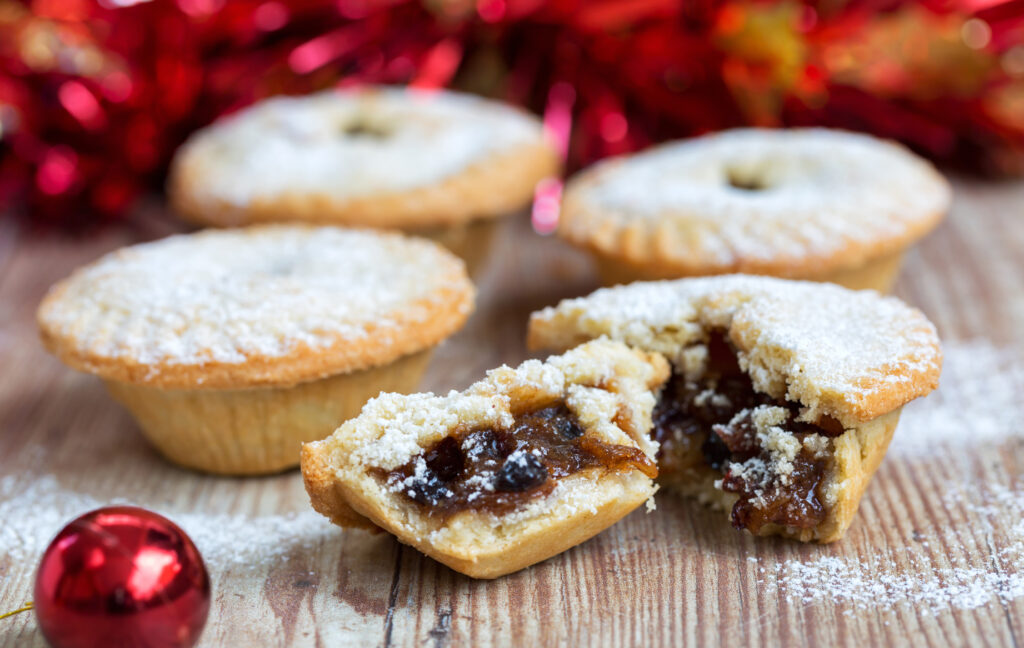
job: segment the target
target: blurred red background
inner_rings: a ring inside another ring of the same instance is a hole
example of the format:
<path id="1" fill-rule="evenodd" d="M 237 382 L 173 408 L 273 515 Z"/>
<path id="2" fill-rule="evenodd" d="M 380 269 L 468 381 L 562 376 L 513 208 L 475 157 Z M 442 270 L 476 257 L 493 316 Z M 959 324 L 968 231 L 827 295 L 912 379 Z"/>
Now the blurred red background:
<path id="1" fill-rule="evenodd" d="M 572 130 L 567 152 L 569 171 L 605 156 L 645 147 L 652 142 L 744 124 L 773 126 L 817 124 L 861 130 L 898 139 L 939 162 L 989 174 L 1017 174 L 1024 170 L 1024 1 L 973 0 L 915 2 L 842 0 L 765 2 L 640 0 L 268 0 L 38 1 L 27 3 L 0 0 L 0 195 L 4 215 L 26 219 L 32 226 L 83 229 L 127 218 L 135 198 L 160 188 L 170 155 L 187 134 L 224 113 L 276 93 L 303 93 L 335 85 L 372 82 L 460 88 L 523 105 Z"/>

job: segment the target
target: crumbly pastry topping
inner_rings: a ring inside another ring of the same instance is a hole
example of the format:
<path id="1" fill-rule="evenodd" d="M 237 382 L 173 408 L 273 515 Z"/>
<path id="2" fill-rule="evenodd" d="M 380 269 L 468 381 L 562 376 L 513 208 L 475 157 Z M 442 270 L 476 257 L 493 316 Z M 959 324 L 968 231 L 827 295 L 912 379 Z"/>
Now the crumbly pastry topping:
<path id="1" fill-rule="evenodd" d="M 599 290 L 587 297 L 572 299 L 532 314 L 528 341 L 532 348 L 569 348 L 587 339 L 605 336 L 667 355 L 680 372 L 701 375 L 707 352 L 701 349 L 712 330 L 722 330 L 737 353 L 739 364 L 759 393 L 793 402 L 801 406 L 801 420 L 812 422 L 830 416 L 848 427 L 877 417 L 931 391 L 937 384 L 942 362 L 935 328 L 921 313 L 898 300 L 869 291 L 854 292 L 834 285 L 749 276 L 725 276 L 643 283 Z"/>
<path id="2" fill-rule="evenodd" d="M 631 350 L 619 343 L 598 340 L 546 360 L 529 360 L 514 368 L 505 366 L 489 371 L 486 378 L 462 392 L 451 391 L 446 395 L 385 393 L 366 403 L 360 416 L 343 424 L 335 434 L 340 440 L 353 445 L 350 461 L 369 467 L 392 469 L 419 455 L 422 449 L 447 437 L 453 429 L 510 428 L 515 423 L 516 414 L 560 402 L 576 417 L 581 425 L 603 442 L 615 444 L 640 444 L 651 455 L 654 450 L 647 437 L 655 398 L 650 387 L 660 384 L 668 375 L 668 365 L 659 356 Z"/>
<path id="3" fill-rule="evenodd" d="M 266 226 L 182 235 L 118 250 L 79 270 L 53 288 L 41 306 L 38 315 L 44 341 L 71 365 L 109 377 L 162 386 L 201 387 L 235 387 L 279 381 L 299 381 L 385 363 L 436 343 L 460 327 L 472 309 L 473 290 L 461 261 L 432 242 L 388 234 L 328 227 Z"/>
<path id="4" fill-rule="evenodd" d="M 562 234 L 572 241 L 638 264 L 661 263 L 687 274 L 739 272 L 792 275 L 857 266 L 869 258 L 902 249 L 931 229 L 948 209 L 952 197 L 948 184 L 930 164 L 899 145 L 863 135 L 824 129 L 740 129 L 663 145 L 642 153 L 601 163 L 577 176 L 568 184 L 560 228 Z"/>
<path id="5" fill-rule="evenodd" d="M 240 206 L 263 199 L 290 194 L 322 194 L 337 200 L 432 186 L 492 156 L 507 153 L 520 146 L 543 142 L 544 135 L 538 119 L 510 106 L 461 93 L 380 87 L 364 89 L 331 90 L 304 97 L 279 97 L 263 101 L 199 132 L 183 147 L 183 154 L 193 161 L 202 159 L 202 185 L 190 187 L 198 200 L 212 200 Z"/>
<path id="6" fill-rule="evenodd" d="M 586 502 L 587 484 L 596 484 L 607 474 L 636 475 L 651 488 L 649 479 L 658 473 L 652 460 L 658 446 L 649 437 L 655 397 L 652 391 L 668 377 L 668 365 L 662 356 L 632 350 L 619 343 L 600 339 L 544 361 L 530 360 L 516 368 L 500 367 L 466 390 L 444 396 L 383 394 L 367 403 L 360 416 L 343 424 L 331 438 L 307 445 L 305 453 L 324 457 L 335 477 L 374 502 L 420 537 L 432 532 L 438 538 L 454 533 L 440 528 L 461 524 L 453 515 L 468 511 L 502 529 L 555 509 L 568 513 Z M 412 509 L 419 517 L 396 512 Z M 601 505 L 597 499 L 586 506 Z"/>

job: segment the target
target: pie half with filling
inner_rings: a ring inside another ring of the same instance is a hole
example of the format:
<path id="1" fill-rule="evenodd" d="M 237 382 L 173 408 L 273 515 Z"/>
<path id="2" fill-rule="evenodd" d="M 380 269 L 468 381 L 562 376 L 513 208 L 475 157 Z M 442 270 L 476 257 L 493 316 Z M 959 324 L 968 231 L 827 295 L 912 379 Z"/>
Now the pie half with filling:
<path id="1" fill-rule="evenodd" d="M 527 344 L 533 349 L 567 349 L 591 339 L 606 336 L 643 350 L 665 354 L 672 366 L 672 374 L 659 397 L 654 413 L 653 439 L 658 442 L 659 481 L 666 486 L 728 510 L 734 527 L 760 535 L 780 535 L 805 541 L 831 542 L 840 538 L 851 523 L 865 489 L 887 450 L 904 404 L 936 388 L 942 363 L 936 330 L 923 314 L 899 300 L 870 291 L 852 291 L 835 285 L 739 275 L 726 276 L 633 284 L 607 289 L 536 312 L 531 318 Z"/>
<path id="2" fill-rule="evenodd" d="M 359 416 L 343 424 L 330 438 L 303 446 L 302 473 L 314 508 L 339 525 L 385 529 L 404 542 L 460 572 L 478 578 L 495 578 L 548 558 L 586 540 L 611 525 L 652 497 L 658 470 L 654 458 L 658 446 L 650 438 L 655 395 L 670 373 L 662 355 L 634 350 L 618 342 L 599 339 L 544 361 L 530 360 L 515 368 L 499 367 L 465 391 L 444 396 L 384 394 L 370 401 Z"/>

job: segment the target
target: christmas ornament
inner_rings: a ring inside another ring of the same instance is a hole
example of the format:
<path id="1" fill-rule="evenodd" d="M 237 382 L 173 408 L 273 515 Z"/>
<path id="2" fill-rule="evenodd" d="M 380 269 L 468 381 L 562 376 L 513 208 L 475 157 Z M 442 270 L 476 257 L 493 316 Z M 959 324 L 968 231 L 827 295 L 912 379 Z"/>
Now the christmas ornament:
<path id="1" fill-rule="evenodd" d="M 54 539 L 45 552 L 36 576 L 34 605 L 40 629 L 53 648 L 97 648 L 104 646 L 151 648 L 191 647 L 196 643 L 207 618 L 210 601 L 210 584 L 204 564 L 195 546 L 180 528 L 160 515 L 137 507 L 117 506 L 95 510 L 72 521 Z"/>
<path id="2" fill-rule="evenodd" d="M 658 141 L 743 125 L 841 127 L 898 139 L 938 161 L 990 173 L 1024 173 L 1024 14 L 1020 0 L 709 0 L 695 3 L 673 0 L 273 0 L 110 2 L 0 0 L 0 201 L 35 224 L 79 228 L 123 218 L 137 195 L 159 189 L 172 151 L 190 132 L 220 115 L 272 94 L 305 93 L 341 84 L 385 83 L 465 89 L 544 111 L 565 86 L 573 92 L 567 153 L 570 171 L 605 156 L 632 151 Z"/>

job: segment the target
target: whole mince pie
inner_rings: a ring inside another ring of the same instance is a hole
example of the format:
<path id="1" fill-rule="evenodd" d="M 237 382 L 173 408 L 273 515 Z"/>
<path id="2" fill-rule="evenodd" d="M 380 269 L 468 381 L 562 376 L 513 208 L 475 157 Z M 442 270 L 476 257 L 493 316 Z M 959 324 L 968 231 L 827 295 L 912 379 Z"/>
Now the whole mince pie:
<path id="1" fill-rule="evenodd" d="M 519 214 L 532 203 L 536 183 L 559 172 L 559 156 L 539 117 L 512 106 L 474 95 L 442 90 L 362 85 L 304 95 L 268 97 L 196 131 L 177 151 L 170 167 L 167 191 L 170 202 L 182 218 L 201 225 L 219 227 L 271 222 L 300 222 L 400 230 L 433 239 L 464 259 L 471 273 L 484 264 L 501 219 Z"/>
<path id="2" fill-rule="evenodd" d="M 557 231 L 563 239 L 591 253 L 606 286 L 636 281 L 743 273 L 836 283 L 854 289 L 889 290 L 898 274 L 905 251 L 938 225 L 951 205 L 951 189 L 945 178 L 927 161 L 898 144 L 862 134 L 821 128 L 740 128 L 662 144 L 637 153 L 607 159 L 574 175 L 566 185 Z"/>
<path id="3" fill-rule="evenodd" d="M 52 287 L 36 313 L 44 346 L 69 367 L 101 377 L 112 397 L 126 407 L 150 442 L 170 461 L 192 469 L 230 475 L 269 474 L 297 466 L 301 443 L 324 438 L 382 390 L 414 392 L 435 346 L 461 328 L 474 308 L 475 290 L 462 261 L 437 243 L 392 233 L 327 226 L 259 225 L 228 230 L 207 230 L 121 248 L 78 270 Z"/>
<path id="4" fill-rule="evenodd" d="M 359 416 L 343 424 L 329 439 L 303 445 L 302 472 L 314 508 L 339 525 L 383 529 L 451 568 L 475 578 L 493 578 L 534 564 L 582 542 L 610 526 L 653 496 L 658 472 L 651 432 L 656 392 L 669 376 L 669 365 L 661 355 L 632 349 L 619 342 L 598 339 L 543 361 L 530 360 L 516 368 L 500 367 L 462 393 L 404 395 L 385 393 L 367 403 Z"/>
<path id="5" fill-rule="evenodd" d="M 852 522 L 864 490 L 882 459 L 894 433 L 902 405 L 936 388 L 942 363 L 935 327 L 916 309 L 872 291 L 852 291 L 835 285 L 738 275 L 641 283 L 605 289 L 532 314 L 528 342 L 532 348 L 567 349 L 592 338 L 609 337 L 646 351 L 663 353 L 670 361 L 673 373 L 661 391 L 653 415 L 652 439 L 656 442 L 660 483 L 728 511 L 732 526 L 759 535 L 780 535 L 805 541 L 830 542 L 839 539 Z"/>

